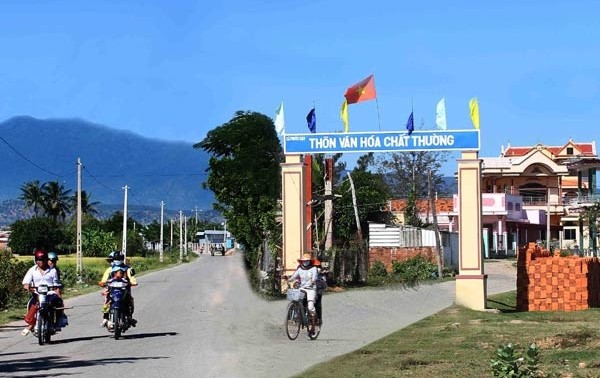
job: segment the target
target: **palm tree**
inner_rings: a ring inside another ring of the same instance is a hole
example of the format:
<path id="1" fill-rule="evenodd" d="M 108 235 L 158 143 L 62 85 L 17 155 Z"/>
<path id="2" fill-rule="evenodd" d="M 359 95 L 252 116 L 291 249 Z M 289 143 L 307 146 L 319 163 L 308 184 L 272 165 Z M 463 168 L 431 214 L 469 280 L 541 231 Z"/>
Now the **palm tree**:
<path id="1" fill-rule="evenodd" d="M 38 216 L 41 208 L 43 208 L 44 202 L 44 198 L 42 188 L 40 184 L 39 180 L 35 180 L 25 183 L 21 188 L 21 194 L 18 199 L 25 201 L 25 208 L 33 208 L 34 216 Z"/>
<path id="2" fill-rule="evenodd" d="M 69 194 L 70 194 L 71 190 L 66 190 L 63 185 L 58 183 L 58 181 L 50 181 L 52 182 L 47 182 L 42 186 L 42 190 L 44 198 L 44 210 L 47 216 L 56 221 L 59 219 L 64 220 L 72 207 L 72 199 Z"/>
<path id="3" fill-rule="evenodd" d="M 86 191 L 82 189 L 81 194 L 81 208 L 82 214 L 94 215 L 98 214 L 97 207 L 101 202 L 90 202 L 91 195 L 88 195 Z M 73 197 L 73 208 L 76 208 L 77 204 L 77 193 Z"/>

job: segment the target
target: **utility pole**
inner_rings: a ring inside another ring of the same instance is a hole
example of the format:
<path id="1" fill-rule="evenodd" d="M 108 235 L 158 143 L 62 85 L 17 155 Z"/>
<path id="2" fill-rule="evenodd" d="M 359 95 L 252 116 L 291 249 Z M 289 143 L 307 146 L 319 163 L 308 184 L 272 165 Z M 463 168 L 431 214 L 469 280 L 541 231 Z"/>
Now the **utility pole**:
<path id="1" fill-rule="evenodd" d="M 332 187 L 333 165 L 333 159 L 328 157 L 325 161 L 326 166 L 325 169 L 325 190 L 324 194 L 326 199 L 324 205 L 324 217 L 326 238 L 325 241 L 325 250 L 327 251 L 332 248 L 333 240 L 332 214 L 333 210 Z"/>
<path id="2" fill-rule="evenodd" d="M 549 252 L 553 252 L 551 250 L 550 242 L 551 244 L 551 236 L 550 238 L 551 230 L 551 226 L 550 205 L 550 189 L 548 186 L 547 191 L 547 220 L 546 218 L 547 223 L 547 227 L 546 234 L 547 232 L 546 239 L 546 248 Z"/>
<path id="3" fill-rule="evenodd" d="M 184 218 L 184 254 L 187 258 L 188 252 L 188 248 L 187 225 L 187 221 L 188 217 L 186 215 Z"/>
<path id="4" fill-rule="evenodd" d="M 162 264 L 163 260 L 163 249 L 164 241 L 163 243 L 164 223 L 163 224 L 164 220 L 163 221 L 164 213 L 164 201 L 161 201 L 161 205 L 160 226 L 160 239 L 159 254 L 160 252 L 159 260 Z"/>
<path id="5" fill-rule="evenodd" d="M 437 219 L 437 215 L 436 202 L 432 195 L 432 173 L 430 169 L 428 172 L 428 196 L 432 210 L 433 224 L 436 235 L 436 251 L 438 271 L 438 279 L 442 279 L 443 269 L 443 259 L 441 238 L 441 234 L 439 230 Z"/>
<path id="6" fill-rule="evenodd" d="M 82 192 L 82 164 L 80 159 L 78 156 L 77 163 L 77 208 L 76 223 L 77 221 L 76 230 L 76 245 L 77 267 L 77 273 L 78 283 L 83 283 L 82 276 L 83 261 L 82 256 L 82 198 L 81 200 Z"/>
<path id="7" fill-rule="evenodd" d="M 195 206 L 195 224 L 197 227 L 198 219 L 198 208 L 199 207 Z"/>
<path id="8" fill-rule="evenodd" d="M 124 201 L 123 222 L 123 231 L 122 248 L 122 252 L 124 256 L 126 262 L 127 252 L 126 254 L 127 244 L 127 196 L 129 187 L 126 185 L 123 187 L 124 191 Z"/>
<path id="9" fill-rule="evenodd" d="M 171 217 L 170 222 L 170 244 L 171 252 L 173 249 L 174 236 L 173 233 L 173 223 L 174 221 Z"/>
<path id="10" fill-rule="evenodd" d="M 358 213 L 357 202 L 354 184 L 351 176 L 349 171 L 347 173 L 351 187 L 353 205 L 355 216 L 357 228 L 358 249 L 357 254 L 358 277 L 360 281 L 366 280 L 366 265 L 362 234 L 359 215 Z"/>
<path id="11" fill-rule="evenodd" d="M 181 209 L 179 212 L 179 240 L 180 238 L 179 245 L 180 254 L 179 257 L 179 262 L 183 262 L 183 213 Z"/>

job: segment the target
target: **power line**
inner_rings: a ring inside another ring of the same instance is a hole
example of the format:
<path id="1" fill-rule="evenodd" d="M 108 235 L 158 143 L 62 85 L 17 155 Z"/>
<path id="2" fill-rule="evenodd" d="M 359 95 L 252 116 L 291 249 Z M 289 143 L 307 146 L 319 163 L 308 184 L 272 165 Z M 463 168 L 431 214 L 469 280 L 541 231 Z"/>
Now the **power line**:
<path id="1" fill-rule="evenodd" d="M 32 161 L 14 147 L 10 144 L 7 140 L 0 136 L 0 140 L 1 140 L 12 150 L 19 156 L 33 166 L 53 176 L 59 177 L 63 178 L 64 176 L 50 171 L 40 166 Z"/>

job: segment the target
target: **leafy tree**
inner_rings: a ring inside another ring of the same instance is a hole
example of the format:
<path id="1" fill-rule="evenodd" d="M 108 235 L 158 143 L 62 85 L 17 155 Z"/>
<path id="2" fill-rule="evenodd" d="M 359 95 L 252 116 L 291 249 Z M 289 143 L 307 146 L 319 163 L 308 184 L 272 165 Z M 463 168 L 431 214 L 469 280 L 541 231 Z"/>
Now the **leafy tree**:
<path id="1" fill-rule="evenodd" d="M 55 249 L 59 245 L 65 241 L 63 230 L 51 219 L 47 217 L 34 217 L 26 220 L 19 220 L 13 223 L 11 227 L 12 232 L 9 241 L 9 246 L 15 253 L 24 254 L 31 254 L 37 248 L 41 248 L 46 250 Z"/>
<path id="2" fill-rule="evenodd" d="M 272 231 L 276 230 L 275 215 L 281 192 L 280 164 L 282 160 L 282 149 L 271 119 L 263 114 L 247 111 L 238 111 L 231 120 L 208 132 L 206 138 L 192 147 L 211 153 L 209 161 L 209 175 L 203 186 L 214 192 L 216 201 L 214 209 L 221 212 L 227 220 L 228 229 L 234 234 L 237 240 L 247 248 L 246 264 L 252 271 L 257 265 L 260 248 L 263 242 Z"/>
<path id="3" fill-rule="evenodd" d="M 395 197 L 407 198 L 411 190 L 417 199 L 426 197 L 428 192 L 428 172 L 432 171 L 432 193 L 438 192 L 440 195 L 449 194 L 449 189 L 444 186 L 443 176 L 440 172 L 442 165 L 448 160 L 448 152 L 417 151 L 413 152 L 386 153 L 377 157 L 375 162 L 379 173 L 383 175 L 391 190 L 391 194 Z"/>
<path id="4" fill-rule="evenodd" d="M 46 215 L 55 221 L 64 220 L 73 207 L 72 197 L 69 195 L 71 191 L 64 188 L 64 185 L 59 183 L 58 181 L 50 181 L 42 185 L 42 191 L 44 200 L 43 207 Z"/>
<path id="5" fill-rule="evenodd" d="M 82 230 L 82 251 L 85 256 L 90 256 L 94 257 L 101 256 L 105 256 L 112 251 L 117 250 L 117 241 L 113 233 L 95 229 L 91 229 L 89 230 Z"/>
<path id="6" fill-rule="evenodd" d="M 419 216 L 419 213 L 417 205 L 415 191 L 411 190 L 408 195 L 407 199 L 407 203 L 406 207 L 404 211 L 405 220 L 405 224 L 420 228 L 423 227 L 423 223 Z"/>
<path id="7" fill-rule="evenodd" d="M 39 180 L 35 180 L 25 183 L 21 188 L 21 195 L 18 197 L 25 202 L 26 208 L 32 208 L 35 216 L 38 216 L 41 209 L 43 209 L 44 202 L 44 198 L 41 184 L 40 184 Z"/>

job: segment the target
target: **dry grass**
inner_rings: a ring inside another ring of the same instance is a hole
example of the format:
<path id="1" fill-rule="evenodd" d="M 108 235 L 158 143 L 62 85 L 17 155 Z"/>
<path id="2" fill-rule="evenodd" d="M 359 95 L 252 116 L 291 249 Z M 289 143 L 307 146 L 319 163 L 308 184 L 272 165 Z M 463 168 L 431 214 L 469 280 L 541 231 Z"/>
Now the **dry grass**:
<path id="1" fill-rule="evenodd" d="M 390 335 L 354 352 L 315 366 L 297 377 L 395 377 L 491 377 L 490 360 L 495 357 L 495 351 L 500 345 L 510 342 L 518 345 L 520 353 L 530 344 L 535 342 L 540 348 L 540 368 L 544 377 L 600 377 L 600 324 L 598 320 L 600 309 L 572 312 L 515 312 L 515 292 L 489 297 L 487 306 L 500 310 L 499 313 L 473 311 L 460 307 L 454 306 Z"/>

